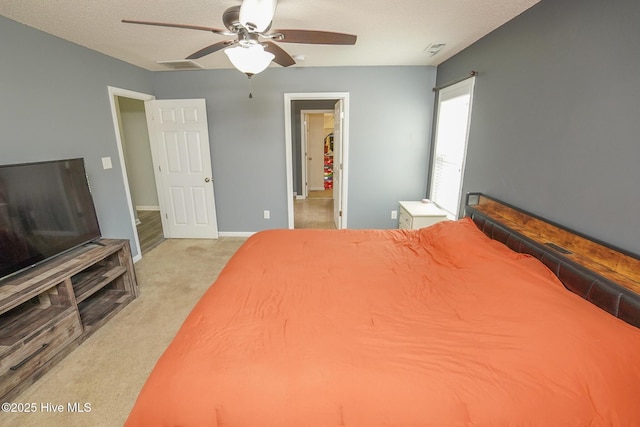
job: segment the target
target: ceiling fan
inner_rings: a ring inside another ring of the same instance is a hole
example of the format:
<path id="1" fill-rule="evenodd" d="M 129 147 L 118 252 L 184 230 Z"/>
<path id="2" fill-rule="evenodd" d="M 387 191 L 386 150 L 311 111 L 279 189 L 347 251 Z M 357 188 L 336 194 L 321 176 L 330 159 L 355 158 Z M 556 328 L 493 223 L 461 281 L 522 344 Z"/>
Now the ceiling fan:
<path id="1" fill-rule="evenodd" d="M 223 12 L 222 20 L 226 29 L 222 29 L 192 25 L 131 20 L 122 20 L 123 23 L 190 29 L 211 32 L 218 35 L 229 36 L 236 36 L 234 40 L 221 41 L 205 47 L 190 55 L 186 59 L 190 60 L 200 58 L 223 49 L 235 67 L 250 77 L 264 70 L 272 60 L 285 68 L 296 63 L 294 59 L 283 49 L 274 42 L 336 45 L 354 45 L 358 36 L 349 34 L 323 31 L 291 29 L 279 29 L 271 30 L 271 25 L 277 4 L 277 0 L 243 0 L 241 5 L 230 7 Z"/>

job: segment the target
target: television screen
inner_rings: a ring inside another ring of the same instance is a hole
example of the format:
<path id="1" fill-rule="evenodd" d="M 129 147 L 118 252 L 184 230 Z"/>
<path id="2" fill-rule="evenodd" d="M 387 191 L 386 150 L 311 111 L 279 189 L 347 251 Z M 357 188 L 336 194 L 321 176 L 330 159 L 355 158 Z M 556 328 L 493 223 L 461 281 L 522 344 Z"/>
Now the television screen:
<path id="1" fill-rule="evenodd" d="M 83 159 L 69 159 L 56 161 L 0 166 L 0 280 L 12 274 L 100 237 L 100 231 L 94 206 L 88 183 Z"/>

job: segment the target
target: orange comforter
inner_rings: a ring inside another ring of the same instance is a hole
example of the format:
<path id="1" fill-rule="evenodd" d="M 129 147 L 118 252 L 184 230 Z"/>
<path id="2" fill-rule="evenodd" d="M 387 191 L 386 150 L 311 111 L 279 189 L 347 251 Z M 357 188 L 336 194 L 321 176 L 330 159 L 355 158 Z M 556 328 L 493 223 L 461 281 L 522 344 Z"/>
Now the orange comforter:
<path id="1" fill-rule="evenodd" d="M 486 237 L 467 219 L 442 223 L 417 231 L 392 230 L 380 231 L 280 230 L 260 232 L 248 239 L 193 310 L 151 374 L 128 419 L 127 426 L 271 426 L 275 427 L 304 426 L 638 426 L 640 417 L 640 331 L 567 291 L 549 270 L 533 258 L 515 253 Z"/>

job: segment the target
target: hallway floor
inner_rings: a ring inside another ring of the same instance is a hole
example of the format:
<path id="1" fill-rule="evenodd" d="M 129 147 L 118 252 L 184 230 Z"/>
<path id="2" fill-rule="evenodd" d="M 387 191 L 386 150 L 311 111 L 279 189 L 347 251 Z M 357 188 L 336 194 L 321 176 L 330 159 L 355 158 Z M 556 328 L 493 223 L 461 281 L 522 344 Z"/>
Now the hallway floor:
<path id="1" fill-rule="evenodd" d="M 336 229 L 333 218 L 333 198 L 319 198 L 314 192 L 310 192 L 308 199 L 296 199 L 294 202 L 294 229 Z"/>
<path id="2" fill-rule="evenodd" d="M 160 211 L 142 211 L 137 211 L 137 216 L 140 222 L 137 226 L 138 235 L 142 253 L 143 255 L 155 247 L 164 240 Z"/>

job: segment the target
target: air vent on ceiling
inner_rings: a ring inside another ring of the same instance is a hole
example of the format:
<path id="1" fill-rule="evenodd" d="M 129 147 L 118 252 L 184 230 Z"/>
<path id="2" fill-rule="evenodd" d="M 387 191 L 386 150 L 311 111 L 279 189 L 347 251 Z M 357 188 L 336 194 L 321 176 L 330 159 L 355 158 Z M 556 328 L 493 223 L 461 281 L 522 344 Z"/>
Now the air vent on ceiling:
<path id="1" fill-rule="evenodd" d="M 171 69 L 176 70 L 188 70 L 203 69 L 204 67 L 198 63 L 192 60 L 165 60 L 163 61 L 157 61 L 157 63 L 165 66 Z"/>
<path id="2" fill-rule="evenodd" d="M 433 56 L 437 54 L 445 45 L 444 43 L 434 43 L 427 46 L 424 50 L 424 52 L 428 54 L 429 56 Z"/>

